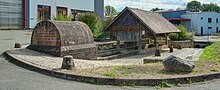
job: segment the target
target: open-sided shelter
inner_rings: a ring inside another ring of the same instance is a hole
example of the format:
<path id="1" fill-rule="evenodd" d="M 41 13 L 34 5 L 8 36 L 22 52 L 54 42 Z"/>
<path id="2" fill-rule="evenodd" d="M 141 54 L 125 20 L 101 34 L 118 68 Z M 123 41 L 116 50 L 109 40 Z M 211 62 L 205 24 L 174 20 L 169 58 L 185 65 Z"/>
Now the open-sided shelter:
<path id="1" fill-rule="evenodd" d="M 113 21 L 106 29 L 106 31 L 111 31 L 116 36 L 117 40 L 117 48 L 119 48 L 120 42 L 120 41 L 133 42 L 137 42 L 138 50 L 141 50 L 142 48 L 142 35 L 144 35 L 152 39 L 154 39 L 154 43 L 156 47 L 158 46 L 157 43 L 157 38 L 158 36 L 162 36 L 166 38 L 166 43 L 168 46 L 168 35 L 169 33 L 180 32 L 180 30 L 174 26 L 174 25 L 157 13 L 149 12 L 143 10 L 126 7 Z"/>

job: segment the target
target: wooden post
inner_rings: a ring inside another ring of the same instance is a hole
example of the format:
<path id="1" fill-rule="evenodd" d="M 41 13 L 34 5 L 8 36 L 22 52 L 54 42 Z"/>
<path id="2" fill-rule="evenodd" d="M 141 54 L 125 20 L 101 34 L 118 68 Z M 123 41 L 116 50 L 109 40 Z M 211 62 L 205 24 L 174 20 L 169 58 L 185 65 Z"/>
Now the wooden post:
<path id="1" fill-rule="evenodd" d="M 119 32 L 116 31 L 117 44 L 116 50 L 117 49 L 119 52 L 120 48 L 120 41 L 119 36 Z"/>
<path id="2" fill-rule="evenodd" d="M 117 40 L 117 47 L 116 47 L 119 52 L 120 46 L 120 40 Z"/>
<path id="3" fill-rule="evenodd" d="M 157 39 L 158 38 L 154 37 L 154 44 L 156 49 L 158 45 L 157 43 Z"/>
<path id="4" fill-rule="evenodd" d="M 138 36 L 137 42 L 138 48 L 138 50 L 142 50 L 142 30 L 140 30 L 138 34 L 137 32 Z"/>
<path id="5" fill-rule="evenodd" d="M 169 45 L 168 42 L 168 35 L 166 33 L 165 36 L 166 40 L 165 38 L 166 41 L 165 42 L 167 46 Z"/>

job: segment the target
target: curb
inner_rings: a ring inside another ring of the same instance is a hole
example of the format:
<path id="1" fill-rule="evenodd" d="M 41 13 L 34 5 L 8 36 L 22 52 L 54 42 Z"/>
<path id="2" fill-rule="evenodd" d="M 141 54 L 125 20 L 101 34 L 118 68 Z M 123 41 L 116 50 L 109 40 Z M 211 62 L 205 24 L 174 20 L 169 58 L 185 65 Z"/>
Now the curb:
<path id="1" fill-rule="evenodd" d="M 93 84 L 106 85 L 126 86 L 154 86 L 160 84 L 161 82 L 165 82 L 173 84 L 188 84 L 192 82 L 193 83 L 197 82 L 201 82 L 215 79 L 219 79 L 220 77 L 220 72 L 207 74 L 202 75 L 198 75 L 186 77 L 169 78 L 163 79 L 126 79 L 108 78 L 103 78 L 87 76 L 83 76 L 71 74 L 64 73 L 53 70 L 46 69 L 42 67 L 34 65 L 30 63 L 20 60 L 15 57 L 14 57 L 9 54 L 13 54 L 9 51 L 5 51 L 3 54 L 6 58 L 9 61 L 21 67 L 25 68 L 29 70 L 35 71 L 43 74 L 51 76 L 68 80 L 76 81 L 81 82 L 89 83 Z"/>

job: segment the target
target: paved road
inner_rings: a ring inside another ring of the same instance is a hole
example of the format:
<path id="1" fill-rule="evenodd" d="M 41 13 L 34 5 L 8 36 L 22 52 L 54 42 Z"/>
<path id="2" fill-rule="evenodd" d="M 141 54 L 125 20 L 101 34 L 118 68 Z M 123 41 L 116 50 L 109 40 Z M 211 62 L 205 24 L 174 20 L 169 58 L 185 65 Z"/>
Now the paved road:
<path id="1" fill-rule="evenodd" d="M 39 73 L 27 70 L 10 63 L 7 61 L 1 56 L 0 57 L 0 90 L 140 90 L 147 90 L 154 89 L 154 87 L 118 87 L 114 86 L 96 85 L 89 84 L 72 81 L 65 80 L 43 75 Z M 30 42 L 30 32 L 28 31 L 0 31 L 0 53 L 2 53 L 7 49 L 14 47 L 14 43 L 18 42 L 24 44 Z M 190 85 L 185 85 L 182 87 L 166 88 L 161 89 L 163 90 L 213 90 L 219 90 L 220 88 L 220 80 L 214 80 L 214 81 L 202 83 L 198 83 Z"/>

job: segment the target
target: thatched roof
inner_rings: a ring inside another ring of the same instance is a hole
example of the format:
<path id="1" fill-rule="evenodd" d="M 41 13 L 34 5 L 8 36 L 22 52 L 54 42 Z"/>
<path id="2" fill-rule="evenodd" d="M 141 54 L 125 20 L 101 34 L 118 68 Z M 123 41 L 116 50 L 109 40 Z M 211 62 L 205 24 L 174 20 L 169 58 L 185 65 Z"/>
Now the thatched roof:
<path id="1" fill-rule="evenodd" d="M 147 26 L 149 30 L 152 30 L 150 31 L 155 33 L 153 34 L 163 34 L 176 32 L 180 32 L 180 30 L 167 20 L 159 14 L 157 13 L 144 11 L 144 10 L 137 9 L 126 7 L 114 20 L 106 30 L 108 31 L 112 30 L 110 29 L 114 23 L 119 21 L 121 21 L 116 19 L 119 19 L 122 15 L 122 14 L 126 12 L 127 11 L 131 12 L 133 16 L 137 18 L 146 28 Z"/>

